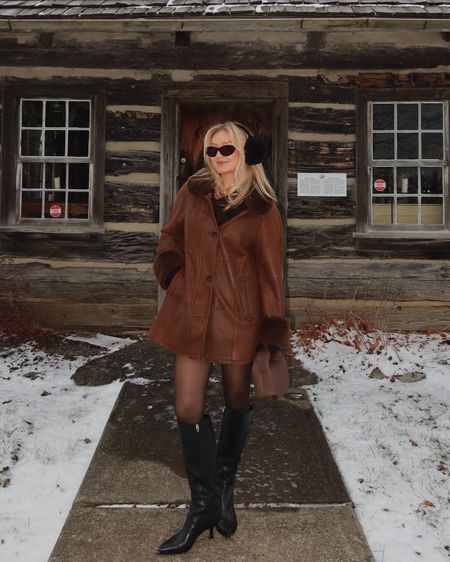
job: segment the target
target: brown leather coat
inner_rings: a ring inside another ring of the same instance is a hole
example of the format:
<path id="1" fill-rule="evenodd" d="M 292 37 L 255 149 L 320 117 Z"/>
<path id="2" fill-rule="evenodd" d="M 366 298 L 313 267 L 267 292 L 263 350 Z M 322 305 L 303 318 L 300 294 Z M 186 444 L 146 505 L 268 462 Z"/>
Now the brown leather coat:
<path id="1" fill-rule="evenodd" d="M 166 293 L 163 303 L 149 331 L 148 337 L 172 351 L 218 363 L 248 363 L 253 360 L 258 344 L 274 344 L 286 350 L 289 346 L 289 322 L 285 315 L 285 301 L 283 280 L 285 248 L 283 227 L 280 213 L 275 203 L 262 198 L 255 189 L 246 197 L 244 209 L 219 227 L 216 221 L 212 202 L 213 184 L 190 177 L 181 188 L 172 207 L 169 221 L 161 230 L 153 268 L 157 280 Z M 175 268 L 180 268 L 168 285 L 166 281 Z"/>

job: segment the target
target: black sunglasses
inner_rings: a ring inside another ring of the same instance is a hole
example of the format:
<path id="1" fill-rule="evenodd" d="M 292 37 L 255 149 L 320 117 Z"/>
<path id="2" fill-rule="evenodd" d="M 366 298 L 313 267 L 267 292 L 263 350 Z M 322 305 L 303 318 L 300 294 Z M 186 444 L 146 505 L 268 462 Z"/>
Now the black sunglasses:
<path id="1" fill-rule="evenodd" d="M 220 148 L 212 146 L 207 147 L 206 152 L 206 154 L 210 157 L 215 157 L 219 151 L 222 156 L 229 156 L 235 152 L 236 148 L 232 145 L 225 145 L 221 147 Z"/>

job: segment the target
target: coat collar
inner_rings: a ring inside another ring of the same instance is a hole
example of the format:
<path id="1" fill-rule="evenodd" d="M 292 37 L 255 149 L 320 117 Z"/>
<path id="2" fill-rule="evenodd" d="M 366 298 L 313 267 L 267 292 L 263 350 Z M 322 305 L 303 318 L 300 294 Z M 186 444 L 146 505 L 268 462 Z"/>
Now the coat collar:
<path id="1" fill-rule="evenodd" d="M 243 202 L 249 211 L 258 214 L 266 214 L 270 209 L 272 205 L 272 200 L 264 199 L 255 188 L 253 188 Z M 189 192 L 195 195 L 203 196 L 213 192 L 214 188 L 213 182 L 210 180 L 201 178 L 191 177 L 187 180 Z"/>

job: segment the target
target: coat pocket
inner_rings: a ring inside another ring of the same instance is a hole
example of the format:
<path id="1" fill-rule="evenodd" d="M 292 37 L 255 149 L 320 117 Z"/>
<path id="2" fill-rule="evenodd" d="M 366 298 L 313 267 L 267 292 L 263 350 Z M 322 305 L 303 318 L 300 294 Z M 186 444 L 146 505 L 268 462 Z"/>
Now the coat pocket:
<path id="1" fill-rule="evenodd" d="M 181 267 L 174 276 L 170 282 L 170 283 L 165 293 L 171 297 L 175 297 L 178 292 L 179 281 L 183 271 L 183 267 Z"/>
<path id="2" fill-rule="evenodd" d="M 245 320 L 252 320 L 253 318 L 252 310 L 250 304 L 248 292 L 247 283 L 245 279 L 242 279 L 237 281 L 238 298 L 244 321 Z"/>

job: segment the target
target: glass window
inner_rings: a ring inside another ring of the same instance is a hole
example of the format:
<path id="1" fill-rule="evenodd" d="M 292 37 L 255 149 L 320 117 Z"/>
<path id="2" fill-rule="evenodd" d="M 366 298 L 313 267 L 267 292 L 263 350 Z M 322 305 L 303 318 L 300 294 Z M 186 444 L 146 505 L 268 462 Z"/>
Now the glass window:
<path id="1" fill-rule="evenodd" d="M 20 145 L 18 184 L 21 205 L 20 218 L 47 219 L 53 221 L 73 219 L 89 220 L 92 194 L 91 119 L 91 100 L 35 98 L 37 99 L 20 99 Z"/>
<path id="2" fill-rule="evenodd" d="M 406 227 L 437 226 L 445 224 L 445 199 L 444 172 L 448 164 L 445 158 L 445 139 L 449 132 L 445 130 L 444 102 L 420 102 L 381 101 L 371 103 L 369 166 L 371 214 L 370 221 L 372 226 L 384 226 L 388 225 Z"/>

